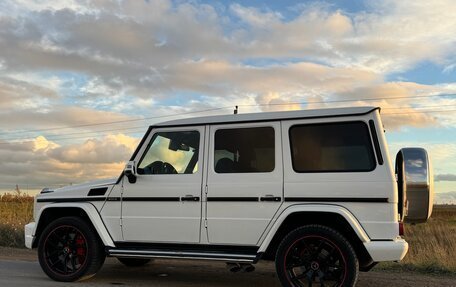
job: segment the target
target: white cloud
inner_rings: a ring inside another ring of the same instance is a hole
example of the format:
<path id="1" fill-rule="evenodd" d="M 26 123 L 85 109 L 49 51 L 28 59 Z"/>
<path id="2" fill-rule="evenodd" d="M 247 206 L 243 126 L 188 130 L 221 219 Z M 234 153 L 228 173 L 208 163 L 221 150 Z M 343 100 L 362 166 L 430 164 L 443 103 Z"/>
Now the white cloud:
<path id="1" fill-rule="evenodd" d="M 113 112 L 77 107 L 75 106 L 53 105 L 51 109 L 43 111 L 42 110 L 28 109 L 22 110 L 6 109 L 0 113 L 0 126 L 4 132 L 9 131 L 15 135 L 13 138 L 21 137 L 19 138 L 25 138 L 29 136 L 29 132 L 22 135 L 18 135 L 18 129 L 31 130 L 37 126 L 44 130 L 48 129 L 57 128 L 59 129 L 48 131 L 52 133 L 62 134 L 69 133 L 68 129 L 61 129 L 61 127 L 72 126 L 81 126 L 80 129 L 87 131 L 103 129 L 126 127 L 125 125 L 119 126 L 120 125 L 97 126 L 96 124 L 118 121 L 123 121 L 141 118 L 137 117 L 132 117 Z M 76 132 L 73 128 L 72 132 Z"/>
<path id="2" fill-rule="evenodd" d="M 444 67 L 443 71 L 442 72 L 446 74 L 448 74 L 452 72 L 456 69 L 456 63 L 452 63 Z"/>
<path id="3" fill-rule="evenodd" d="M 138 142 L 136 138 L 132 138 L 121 134 L 117 135 L 108 135 L 100 139 L 91 139 L 87 140 L 82 144 L 71 144 L 66 146 L 53 148 L 47 152 L 48 156 L 61 162 L 70 163 L 80 163 L 84 164 L 89 163 L 115 163 L 124 162 L 132 153 Z"/>
<path id="4" fill-rule="evenodd" d="M 297 17 L 289 18 L 274 10 L 233 4 L 221 9 L 215 4 L 164 0 L 146 1 L 67 0 L 61 1 L 22 0 L 16 1 L 5 0 L 0 3 L 0 125 L 2 132 L 128 120 L 135 118 L 171 115 L 218 107 L 233 107 L 215 112 L 231 112 L 235 105 L 241 105 L 241 112 L 336 106 L 378 105 L 383 108 L 385 126 L 388 130 L 414 126 L 454 127 L 456 123 L 454 112 L 430 113 L 425 111 L 448 109 L 456 104 L 454 97 L 414 98 L 442 94 L 456 94 L 456 82 L 428 85 L 406 82 L 390 82 L 386 80 L 391 73 L 406 72 L 423 61 L 431 61 L 448 74 L 454 70 L 456 38 L 456 2 L 451 0 L 423 1 L 368 1 L 369 10 L 352 14 L 323 4 L 302 4 Z M 11 175 L 14 181 L 32 179 L 39 183 L 53 175 L 57 182 L 67 182 L 72 178 L 80 179 L 114 173 L 122 165 L 118 162 L 98 163 L 103 158 L 108 161 L 119 160 L 131 151 L 119 138 L 101 138 L 106 133 L 100 133 L 98 137 L 81 144 L 66 145 L 59 141 L 41 139 L 33 144 L 17 142 L 13 145 L 3 144 L 1 149 L 5 158 L 10 160 L 11 167 L 1 167 L 1 171 Z M 438 170 L 443 175 L 447 169 L 456 169 L 442 150 L 452 147 L 430 145 L 431 152 L 439 163 Z M 75 129 L 70 132 L 91 132 L 101 129 L 95 126 Z M 64 78 L 68 72 L 79 75 L 84 80 Z M 46 134 L 47 138 L 70 131 L 55 130 Z M 16 134 L 9 139 L 37 136 L 38 134 Z M 358 101 L 324 104 L 320 102 L 362 99 Z M 377 97 L 385 99 L 375 101 L 365 100 Z M 147 123 L 168 118 L 156 118 Z M 271 106 L 254 106 L 267 103 Z M 127 124 L 115 127 L 132 127 Z"/>
<path id="5" fill-rule="evenodd" d="M 52 100 L 56 100 L 60 97 L 57 91 L 51 86 L 42 85 L 38 82 L 28 79 L 22 79 L 18 77 L 11 76 L 11 77 L 0 77 L 0 111 L 11 110 L 35 109 L 46 108 L 50 106 Z"/>
<path id="6" fill-rule="evenodd" d="M 407 83 L 384 83 L 385 74 L 395 71 L 403 71 L 419 61 L 429 60 L 444 64 L 446 56 L 455 54 L 449 47 L 456 42 L 452 28 L 456 23 L 448 14 L 454 4 L 443 1 L 431 5 L 416 0 L 407 10 L 402 2 L 371 3 L 372 9 L 356 14 L 334 11 L 324 5 L 304 5 L 299 16 L 287 20 L 279 12 L 233 4 L 226 10 L 217 10 L 210 5 L 193 3 L 173 3 L 169 1 L 123 1 L 116 3 L 105 1 L 69 1 L 58 4 L 53 2 L 33 1 L 26 5 L 24 1 L 2 5 L 21 8 L 18 15 L 2 15 L 3 28 L 0 32 L 0 58 L 4 75 L 14 75 L 17 82 L 12 88 L 29 85 L 41 88 L 15 100 L 8 96 L 6 88 L 0 89 L 4 109 L 20 109 L 34 113 L 40 108 L 44 114 L 56 108 L 68 109 L 60 99 L 46 97 L 46 93 L 62 94 L 62 88 L 70 86 L 68 82 L 57 77 L 40 77 L 41 71 L 69 71 L 83 75 L 88 80 L 71 88 L 82 96 L 71 98 L 71 103 L 85 107 L 132 114 L 137 109 L 143 112 L 148 108 L 158 113 L 161 109 L 153 106 L 171 97 L 178 98 L 179 105 L 193 106 L 191 101 L 204 102 L 205 106 L 217 106 L 223 98 L 230 99 L 230 106 L 254 97 L 254 103 L 265 104 L 269 95 L 280 95 L 274 102 L 311 102 L 315 99 L 331 100 L 357 98 L 370 98 L 380 94 L 410 96 L 455 93 L 454 83 L 430 86 Z M 347 105 L 382 105 L 386 109 L 397 105 L 410 114 L 384 117 L 388 127 L 397 128 L 402 125 L 420 126 L 438 123 L 450 126 L 456 121 L 451 114 L 428 114 L 415 112 L 415 99 L 399 101 L 393 100 L 357 102 Z M 244 21 L 245 25 L 237 26 L 237 21 L 225 16 L 231 14 Z M 276 105 L 261 110 L 289 109 L 291 107 Z M 183 95 L 190 93 L 198 95 L 200 99 L 187 99 Z M 438 14 L 449 21 L 437 21 L 431 16 Z M 264 58 L 265 64 L 255 65 Z M 35 124 L 43 124 L 39 118 Z"/>
<path id="7" fill-rule="evenodd" d="M 90 139 L 78 144 L 60 145 L 41 136 L 31 141 L 9 143 L 0 141 L 0 155 L 2 159 L 0 163 L 0 184 L 0 188 L 11 188 L 18 184 L 23 187 L 27 185 L 36 188 L 47 186 L 65 185 L 100 178 L 110 177 L 119 175 L 124 165 L 132 153 L 138 142 L 138 139 L 121 134 L 111 134 L 98 139 Z"/>
<path id="8" fill-rule="evenodd" d="M 404 147 L 421 147 L 426 149 L 430 158 L 435 175 L 442 174 L 446 174 L 450 173 L 456 169 L 456 143 L 443 143 L 421 142 L 401 142 L 397 141 L 398 142 L 389 143 L 390 154 L 393 158 L 399 150 Z M 388 139 L 388 133 L 387 136 Z"/>
<path id="9" fill-rule="evenodd" d="M 381 81 L 386 73 L 404 71 L 420 61 L 429 60 L 443 65 L 447 55 L 454 55 L 453 47 L 456 39 L 452 31 L 456 29 L 456 21 L 450 16 L 454 2 L 442 1 L 430 4 L 418 1 L 408 4 L 391 0 L 384 4 L 371 3 L 371 11 L 352 14 L 332 10 L 324 5 L 306 5 L 295 19 L 285 19 L 279 12 L 233 4 L 224 13 L 209 5 L 193 3 L 172 3 L 168 1 L 123 1 L 115 3 L 104 1 L 71 1 L 58 4 L 33 1 L 28 6 L 21 2 L 14 4 L 22 9 L 18 17 L 3 16 L 4 27 L 0 39 L 1 57 L 9 73 L 13 71 L 27 73 L 43 70 L 69 70 L 84 74 L 91 80 L 82 91 L 87 93 L 87 98 L 102 97 L 109 99 L 112 94 L 161 99 L 186 91 L 218 96 L 254 94 L 261 96 L 271 93 L 330 96 L 358 87 L 374 85 Z M 278 60 L 281 64 L 267 64 L 257 69 L 243 61 L 254 62 L 261 58 Z M 237 19 L 245 21 L 244 27 L 236 24 Z M 236 21 L 225 16 L 231 13 L 236 17 Z M 298 62 L 286 62 L 291 58 L 299 58 Z M 65 3 L 69 9 L 60 9 Z M 112 34 L 112 27 L 116 27 L 116 32 Z M 440 15 L 437 21 L 433 15 Z"/>
<path id="10" fill-rule="evenodd" d="M 439 174 L 435 176 L 435 181 L 456 181 L 456 174 Z"/>
<path id="11" fill-rule="evenodd" d="M 46 152 L 60 147 L 59 146 L 57 143 L 48 140 L 43 136 L 38 136 L 32 141 L 33 145 L 33 147 L 32 151 L 35 152 L 39 151 L 42 152 Z"/>
<path id="12" fill-rule="evenodd" d="M 241 20 L 252 26 L 257 27 L 264 28 L 268 28 L 269 25 L 278 24 L 281 20 L 283 18 L 280 13 L 268 11 L 269 12 L 262 12 L 255 8 L 251 7 L 245 7 L 236 3 L 231 5 L 230 4 L 230 8 L 235 15 Z"/>

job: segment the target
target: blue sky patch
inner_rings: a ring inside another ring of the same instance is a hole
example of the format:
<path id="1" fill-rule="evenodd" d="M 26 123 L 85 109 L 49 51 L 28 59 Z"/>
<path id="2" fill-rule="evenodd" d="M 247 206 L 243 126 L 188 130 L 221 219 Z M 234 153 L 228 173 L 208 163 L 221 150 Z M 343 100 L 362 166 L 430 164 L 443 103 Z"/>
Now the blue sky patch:
<path id="1" fill-rule="evenodd" d="M 386 78 L 389 81 L 401 81 L 416 82 L 416 83 L 433 85 L 434 84 L 455 82 L 456 78 L 456 69 L 448 70 L 445 71 L 445 66 L 438 65 L 429 61 L 425 61 L 418 64 L 413 68 L 405 72 L 401 73 L 396 73 L 388 75 Z"/>

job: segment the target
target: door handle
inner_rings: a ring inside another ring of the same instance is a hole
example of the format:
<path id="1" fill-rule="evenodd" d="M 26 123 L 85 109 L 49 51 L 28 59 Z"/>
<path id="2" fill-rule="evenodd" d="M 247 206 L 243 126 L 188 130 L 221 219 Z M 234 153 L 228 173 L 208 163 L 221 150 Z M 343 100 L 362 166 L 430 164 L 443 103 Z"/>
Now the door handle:
<path id="1" fill-rule="evenodd" d="M 272 195 L 266 195 L 262 197 L 260 197 L 260 201 L 266 201 L 279 202 L 281 201 L 281 197 L 276 197 Z"/>
<path id="2" fill-rule="evenodd" d="M 196 202 L 200 200 L 200 197 L 195 196 L 191 195 L 186 195 L 180 198 L 182 202 L 183 201 L 194 201 Z"/>

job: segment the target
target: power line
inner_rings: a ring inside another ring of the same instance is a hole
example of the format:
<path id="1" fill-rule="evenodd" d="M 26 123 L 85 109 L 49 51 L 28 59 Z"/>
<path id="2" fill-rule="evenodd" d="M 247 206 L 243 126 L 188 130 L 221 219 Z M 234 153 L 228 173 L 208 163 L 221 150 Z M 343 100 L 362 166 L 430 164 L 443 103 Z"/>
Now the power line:
<path id="1" fill-rule="evenodd" d="M 136 126 L 134 127 L 126 127 L 122 128 L 108 129 L 93 131 L 89 131 L 70 133 L 66 133 L 53 136 L 47 136 L 45 140 L 60 140 L 77 139 L 81 139 L 90 138 L 92 133 L 95 135 L 99 133 L 103 133 L 115 131 L 131 131 L 135 130 L 135 132 L 130 132 L 127 134 L 132 134 L 144 129 L 148 126 Z M 382 113 L 383 116 L 396 115 L 407 114 L 430 113 L 441 113 L 452 112 L 456 111 L 453 109 L 448 110 L 415 111 L 395 113 Z M 391 110 L 409 108 L 418 109 L 438 107 L 442 106 L 422 106 L 420 107 L 401 107 L 385 108 L 382 110 Z M 219 107 L 221 108 L 216 108 L 204 110 L 205 111 L 211 111 L 225 109 L 229 107 Z M 27 138 L 14 138 L 13 141 L 25 140 Z M 280 105 L 289 105 L 293 103 L 280 103 Z M 448 105 L 444 107 L 452 107 L 456 105 Z M 72 137 L 72 135 L 86 135 L 84 136 L 78 136 Z M 33 142 L 38 139 L 35 139 L 27 142 Z M 239 105 L 242 106 L 254 106 L 252 105 Z M 153 118 L 162 117 L 166 117 L 164 116 L 158 116 Z M 5 142 L 4 143 L 0 143 L 0 145 L 9 143 Z M 202 111 L 194 111 L 197 112 L 204 112 Z M 44 141 L 39 139 L 37 141 Z M 168 116 L 174 116 L 172 115 L 165 115 Z M 195 113 L 193 112 L 187 112 L 190 113 Z"/>
<path id="2" fill-rule="evenodd" d="M 28 139 L 27 142 L 37 142 L 56 141 L 74 140 L 77 139 L 85 139 L 90 140 L 88 139 L 93 139 L 97 138 L 97 135 L 89 135 L 87 136 L 81 136 L 65 137 L 54 139 L 44 138 Z M 140 131 L 128 131 L 121 134 L 125 135 L 129 135 L 136 134 Z M 14 140 L 16 141 L 20 141 L 20 139 L 18 140 Z M 145 131 L 144 128 L 143 131 Z M 1 142 L 0 145 L 2 144 Z"/>
<path id="3" fill-rule="evenodd" d="M 153 119 L 170 117 L 198 113 L 220 110 L 228 108 L 229 107 L 222 107 L 218 108 L 214 108 L 202 110 L 187 112 L 176 114 L 163 115 L 159 116 L 148 117 L 140 119 L 121 120 L 117 121 L 105 122 L 101 123 L 85 124 L 62 127 L 59 127 L 40 129 L 21 131 L 10 132 L 6 132 L 0 133 L 0 135 L 7 134 L 27 133 L 38 132 L 48 131 L 53 130 L 57 130 L 73 128 L 87 127 L 94 126 L 114 124 L 131 122 L 148 120 Z"/>
<path id="4" fill-rule="evenodd" d="M 127 133 L 129 134 L 133 134 L 137 132 L 141 131 L 147 128 L 149 126 L 138 126 L 119 128 L 111 129 L 107 129 L 92 131 L 88 131 L 71 133 L 67 133 L 56 135 L 46 136 L 44 139 L 54 141 L 58 140 L 79 139 L 88 138 L 92 136 L 96 136 L 97 134 L 102 133 L 117 131 L 136 131 Z M 414 112 L 392 113 L 382 113 L 382 115 L 410 114 L 411 113 L 444 112 L 450 112 L 454 110 L 437 110 L 435 111 L 424 111 Z M 385 108 L 382 110 L 400 109 L 404 109 L 404 107 L 397 107 L 393 108 Z M 15 139 L 10 139 L 10 141 L 24 140 L 27 138 L 13 138 Z M 422 108 L 438 107 L 439 106 L 419 107 Z M 86 135 L 82 137 L 80 136 L 73 136 L 76 135 Z M 45 141 L 39 139 L 38 141 Z M 32 140 L 37 141 L 37 139 Z M 451 105 L 454 106 L 456 105 Z"/>
<path id="5" fill-rule="evenodd" d="M 75 139 L 81 139 L 95 137 L 98 135 L 96 134 L 93 135 L 81 136 L 73 136 L 67 137 L 63 135 L 61 135 L 65 137 L 45 137 L 45 140 L 58 141 L 62 140 Z M 104 132 L 119 131 L 129 131 L 127 132 L 123 132 L 123 134 L 133 134 L 137 133 L 141 131 L 144 131 L 148 128 L 146 127 L 138 127 L 134 128 L 116 129 L 107 130 L 102 131 Z M 131 131 L 134 130 L 136 131 Z M 17 140 L 19 139 L 14 139 Z"/>
<path id="6" fill-rule="evenodd" d="M 55 141 L 61 141 L 79 139 L 90 139 L 94 137 L 94 135 L 90 135 L 88 136 L 76 136 L 72 137 L 54 138 L 46 138 L 26 139 L 15 139 L 11 141 L 0 142 L 0 146 L 3 145 L 13 144 L 19 142 L 22 144 L 27 143 L 31 143 L 36 142 L 41 143 L 39 142 Z M 123 133 L 125 135 L 134 134 L 138 132 L 139 131 L 130 132 L 132 131 Z"/>
<path id="7" fill-rule="evenodd" d="M 66 139 L 66 136 L 79 135 L 83 134 L 84 135 L 94 134 L 101 133 L 116 131 L 139 130 L 137 131 L 144 129 L 148 127 L 148 125 L 144 125 L 140 126 L 126 127 L 121 128 L 107 129 L 91 131 L 85 131 L 70 133 L 66 133 L 55 135 L 46 136 L 46 139 L 53 140 L 57 140 Z M 382 108 L 382 110 L 394 110 L 398 109 L 411 108 L 415 110 L 418 109 L 441 107 L 442 106 L 422 106 L 420 107 L 394 107 Z M 22 137 L 18 138 L 15 138 L 11 140 L 16 140 L 25 139 Z M 456 106 L 456 105 L 448 105 L 444 107 L 452 107 Z M 383 115 L 392 114 L 394 113 L 383 113 Z M 70 137 L 67 139 L 77 138 L 79 137 Z M 287 103 L 288 104 L 282 103 L 280 104 L 283 105 L 290 105 Z M 420 111 L 419 113 L 428 112 L 426 111 Z M 446 110 L 442 110 L 442 112 L 446 112 Z M 451 111 L 453 110 L 449 110 L 447 111 Z M 404 114 L 407 113 L 406 111 Z M 435 112 L 437 111 L 432 111 Z M 63 136 L 64 138 L 61 137 Z"/>
<path id="8" fill-rule="evenodd" d="M 107 129 L 91 131 L 86 131 L 70 133 L 65 133 L 56 135 L 52 135 L 46 137 L 49 139 L 56 139 L 62 136 L 76 135 L 83 134 L 94 134 L 106 132 L 117 131 L 130 130 L 139 129 L 143 129 L 148 127 L 148 125 L 144 125 L 142 126 L 138 126 L 119 128 L 111 129 Z M 382 110 L 392 110 L 408 108 L 417 109 L 424 109 L 441 107 L 443 106 L 422 106 L 420 107 L 396 107 L 392 108 L 390 107 L 386 108 L 382 108 Z M 282 103 L 279 105 L 289 105 L 292 103 Z M 455 107 L 456 105 L 448 105 L 444 107 Z M 391 114 L 389 113 L 383 113 L 383 115 L 387 114 Z M 251 105 L 245 105 L 248 106 L 253 106 Z M 216 108 L 219 109 L 223 109 L 221 108 Z M 424 112 L 426 111 L 422 111 L 420 112 Z"/>
<path id="9" fill-rule="evenodd" d="M 55 139 L 55 137 L 66 136 L 70 135 L 89 134 L 94 134 L 102 132 L 120 131 L 129 130 L 133 130 L 144 129 L 148 127 L 148 125 L 144 126 L 137 126 L 120 128 L 112 129 L 108 129 L 92 131 L 88 131 L 71 133 L 67 133 L 61 134 L 54 136 L 48 136 L 45 138 L 50 139 Z M 440 106 L 424 106 L 420 107 L 394 107 L 382 108 L 382 110 L 392 110 L 408 108 L 417 109 L 429 108 L 442 107 Z M 456 105 L 448 105 L 444 107 L 456 107 Z M 390 113 L 383 113 L 383 115 L 388 114 L 392 114 Z M 425 111 L 421 111 L 420 113 L 427 112 Z"/>
<path id="10" fill-rule="evenodd" d="M 393 97 L 389 97 L 367 98 L 356 99 L 334 100 L 323 101 L 311 102 L 299 102 L 277 103 L 271 103 L 257 104 L 253 104 L 237 105 L 240 106 L 266 106 L 283 105 L 304 104 L 316 104 L 337 103 L 351 102 L 366 101 L 388 100 L 406 99 L 415 98 L 421 98 L 442 97 L 456 97 L 456 94 L 438 94 L 440 95 L 420 96 L 409 96 Z"/>
<path id="11" fill-rule="evenodd" d="M 133 130 L 145 129 L 149 126 L 147 124 L 146 126 L 142 126 L 126 127 L 122 128 L 108 129 L 92 131 L 88 131 L 71 133 L 67 133 L 54 135 L 46 136 L 47 139 L 53 139 L 58 138 L 61 136 L 77 135 L 82 134 L 94 134 L 108 132 L 116 131 Z"/>
<path id="12" fill-rule="evenodd" d="M 439 110 L 421 111 L 410 112 L 394 113 L 384 113 L 382 114 L 383 116 L 388 115 L 394 115 L 409 114 L 413 114 L 430 113 L 440 113 L 451 112 L 455 112 L 456 110 L 456 109 L 451 109 L 447 110 Z"/>
<path id="13" fill-rule="evenodd" d="M 0 135 L 8 134 L 9 135 L 21 133 L 29 133 L 49 131 L 67 129 L 74 128 L 89 127 L 103 125 L 107 125 L 140 121 L 184 115 L 214 111 L 232 108 L 232 106 L 228 106 L 224 107 L 220 107 L 196 111 L 193 111 L 177 114 L 148 117 L 139 119 L 134 119 L 114 121 L 99 123 L 85 124 L 62 127 L 57 127 L 41 129 L 16 131 L 12 132 L 6 132 L 0 133 Z M 412 96 L 390 97 L 365 98 L 357 99 L 328 100 L 324 101 L 306 102 L 273 103 L 247 104 L 237 105 L 240 106 L 247 107 L 256 106 L 274 106 L 287 105 L 300 104 L 298 105 L 307 104 L 317 104 L 338 103 L 342 103 L 364 101 L 391 100 L 418 98 L 446 97 L 455 97 L 456 94 L 438 94 L 440 95 L 420 96 Z"/>
<path id="14" fill-rule="evenodd" d="M 388 110 L 399 109 L 410 108 L 415 110 L 417 109 L 434 108 L 451 107 L 455 107 L 456 105 L 444 105 L 446 106 L 438 105 L 435 105 L 431 106 L 427 106 L 409 107 L 392 107 L 382 108 L 382 110 Z"/>
<path id="15" fill-rule="evenodd" d="M 437 110 L 406 112 L 399 112 L 387 113 L 383 113 L 382 116 L 405 115 L 411 114 L 434 113 L 438 113 L 455 112 L 456 110 L 456 109 L 452 109 L 448 110 Z M 37 142 L 35 141 L 41 142 L 49 140 L 57 141 L 56 140 L 60 141 L 74 139 L 87 139 L 91 137 L 92 136 L 87 136 L 63 137 L 53 138 L 37 139 L 25 141 L 22 143 L 33 142 Z M 93 133 L 106 132 L 124 130 L 130 130 L 143 129 L 147 127 L 132 127 L 130 128 L 126 128 L 114 129 L 92 132 L 86 132 L 89 133 Z M 11 142 L 0 142 L 0 145 L 11 144 Z M 138 131 L 123 133 L 126 134 L 133 134 L 138 132 L 139 130 Z M 14 141 L 17 141 L 22 139 L 14 139 Z M 389 108 L 392 109 L 397 109 L 395 108 Z M 65 134 L 64 134 L 61 136 L 65 136 Z M 80 133 L 76 133 L 74 134 L 78 134 Z"/>

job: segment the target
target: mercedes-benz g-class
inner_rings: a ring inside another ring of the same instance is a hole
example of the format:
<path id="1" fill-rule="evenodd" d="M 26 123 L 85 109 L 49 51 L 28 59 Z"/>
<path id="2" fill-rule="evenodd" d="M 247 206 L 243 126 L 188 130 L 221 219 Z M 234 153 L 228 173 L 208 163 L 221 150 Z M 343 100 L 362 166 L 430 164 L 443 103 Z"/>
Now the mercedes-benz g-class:
<path id="1" fill-rule="evenodd" d="M 37 248 L 41 267 L 50 278 L 59 281 L 73 281 L 88 278 L 100 269 L 106 256 L 117 257 L 124 264 L 134 266 L 145 264 L 152 258 L 169 258 L 219 260 L 239 265 L 253 264 L 261 260 L 275 260 L 277 275 L 283 286 L 310 286 L 314 284 L 336 286 L 354 286 L 360 271 L 368 271 L 379 261 L 399 261 L 405 256 L 409 244 L 402 238 L 404 221 L 425 222 L 432 213 L 433 179 L 427 152 L 419 148 L 400 149 L 394 166 L 389 154 L 378 107 L 371 107 L 346 108 L 213 116 L 171 121 L 150 126 L 119 178 L 54 189 L 45 188 L 36 198 L 33 222 L 25 226 L 26 247 Z"/>

